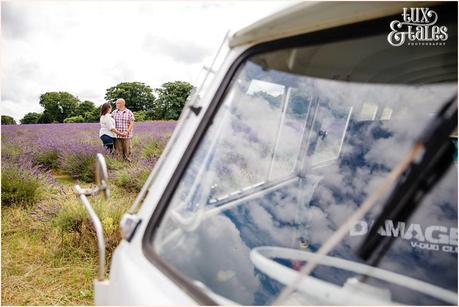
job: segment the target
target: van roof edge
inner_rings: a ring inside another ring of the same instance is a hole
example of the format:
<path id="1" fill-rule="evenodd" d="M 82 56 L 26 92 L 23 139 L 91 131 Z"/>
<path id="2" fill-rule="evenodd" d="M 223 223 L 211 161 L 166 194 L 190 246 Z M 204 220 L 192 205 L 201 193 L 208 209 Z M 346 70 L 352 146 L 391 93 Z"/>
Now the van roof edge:
<path id="1" fill-rule="evenodd" d="M 232 48 L 239 46 L 260 43 L 297 35 L 336 27 L 397 14 L 401 14 L 404 7 L 421 7 L 438 5 L 442 3 L 426 2 L 410 2 L 406 1 L 402 2 L 393 2 L 389 1 L 381 2 L 336 1 L 326 2 L 313 2 L 305 1 L 290 6 L 264 18 L 234 33 L 229 41 L 229 47 Z"/>

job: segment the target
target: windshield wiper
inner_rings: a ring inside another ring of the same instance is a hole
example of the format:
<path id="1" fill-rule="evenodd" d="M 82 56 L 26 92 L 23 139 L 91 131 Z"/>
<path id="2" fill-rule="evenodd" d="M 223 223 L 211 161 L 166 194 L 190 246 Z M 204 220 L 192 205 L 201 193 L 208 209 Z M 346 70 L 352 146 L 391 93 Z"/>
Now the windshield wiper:
<path id="1" fill-rule="evenodd" d="M 457 118 L 458 114 L 457 103 L 457 93 L 453 98 L 446 102 L 439 112 L 426 128 L 419 139 L 417 140 L 416 145 L 422 147 L 421 155 L 414 160 L 398 180 L 392 192 L 386 200 L 382 210 L 357 252 L 362 259 L 374 265 L 378 263 L 387 251 L 394 240 L 394 237 L 388 236 L 382 236 L 378 234 L 378 230 L 383 226 L 386 220 L 391 220 L 394 222 L 406 222 L 418 207 L 424 197 L 438 182 L 446 172 L 452 163 L 455 150 L 455 146 L 450 140 L 450 135 L 457 126 Z"/>

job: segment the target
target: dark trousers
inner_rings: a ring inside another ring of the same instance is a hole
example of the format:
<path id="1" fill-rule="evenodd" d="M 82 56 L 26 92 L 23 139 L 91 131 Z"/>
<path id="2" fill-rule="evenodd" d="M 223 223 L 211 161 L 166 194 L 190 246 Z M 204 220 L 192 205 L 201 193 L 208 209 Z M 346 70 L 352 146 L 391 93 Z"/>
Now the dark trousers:
<path id="1" fill-rule="evenodd" d="M 99 137 L 102 141 L 104 146 L 109 153 L 113 153 L 114 151 L 114 146 L 115 138 L 113 138 L 105 134 Z"/>

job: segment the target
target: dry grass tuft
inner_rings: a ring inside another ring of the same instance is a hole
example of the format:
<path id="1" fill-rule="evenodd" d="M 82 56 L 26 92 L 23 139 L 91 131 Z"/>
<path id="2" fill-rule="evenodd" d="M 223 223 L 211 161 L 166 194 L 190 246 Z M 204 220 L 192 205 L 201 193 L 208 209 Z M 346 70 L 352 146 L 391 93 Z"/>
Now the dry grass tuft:
<path id="1" fill-rule="evenodd" d="M 2 305 L 93 305 L 92 281 L 95 276 L 97 267 L 97 259 L 96 242 L 92 226 L 82 205 L 72 192 L 73 183 L 69 181 L 59 196 L 60 202 L 51 196 L 44 201 L 29 207 L 2 207 L 2 288 L 1 301 Z M 109 263 L 112 252 L 118 243 L 120 238 L 118 226 L 121 215 L 133 201 L 135 195 L 120 191 L 116 186 L 112 186 L 113 191 L 111 199 L 104 201 L 100 196 L 90 200 L 103 221 L 107 244 L 107 263 Z M 81 218 L 81 223 L 74 229 L 67 229 L 59 224 L 64 220 L 71 223 Z"/>

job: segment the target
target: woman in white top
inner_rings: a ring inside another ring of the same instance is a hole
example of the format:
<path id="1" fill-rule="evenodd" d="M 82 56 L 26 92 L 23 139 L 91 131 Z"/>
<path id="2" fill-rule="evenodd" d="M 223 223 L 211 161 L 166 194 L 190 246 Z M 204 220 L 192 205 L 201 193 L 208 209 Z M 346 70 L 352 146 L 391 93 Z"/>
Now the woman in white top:
<path id="1" fill-rule="evenodd" d="M 115 121 L 111 115 L 112 108 L 110 103 L 104 103 L 101 107 L 100 115 L 101 113 L 100 122 L 101 127 L 99 132 L 99 136 L 102 141 L 105 148 L 111 153 L 113 153 L 114 147 L 114 142 L 117 135 L 126 136 L 126 132 L 119 132 L 115 127 Z"/>

